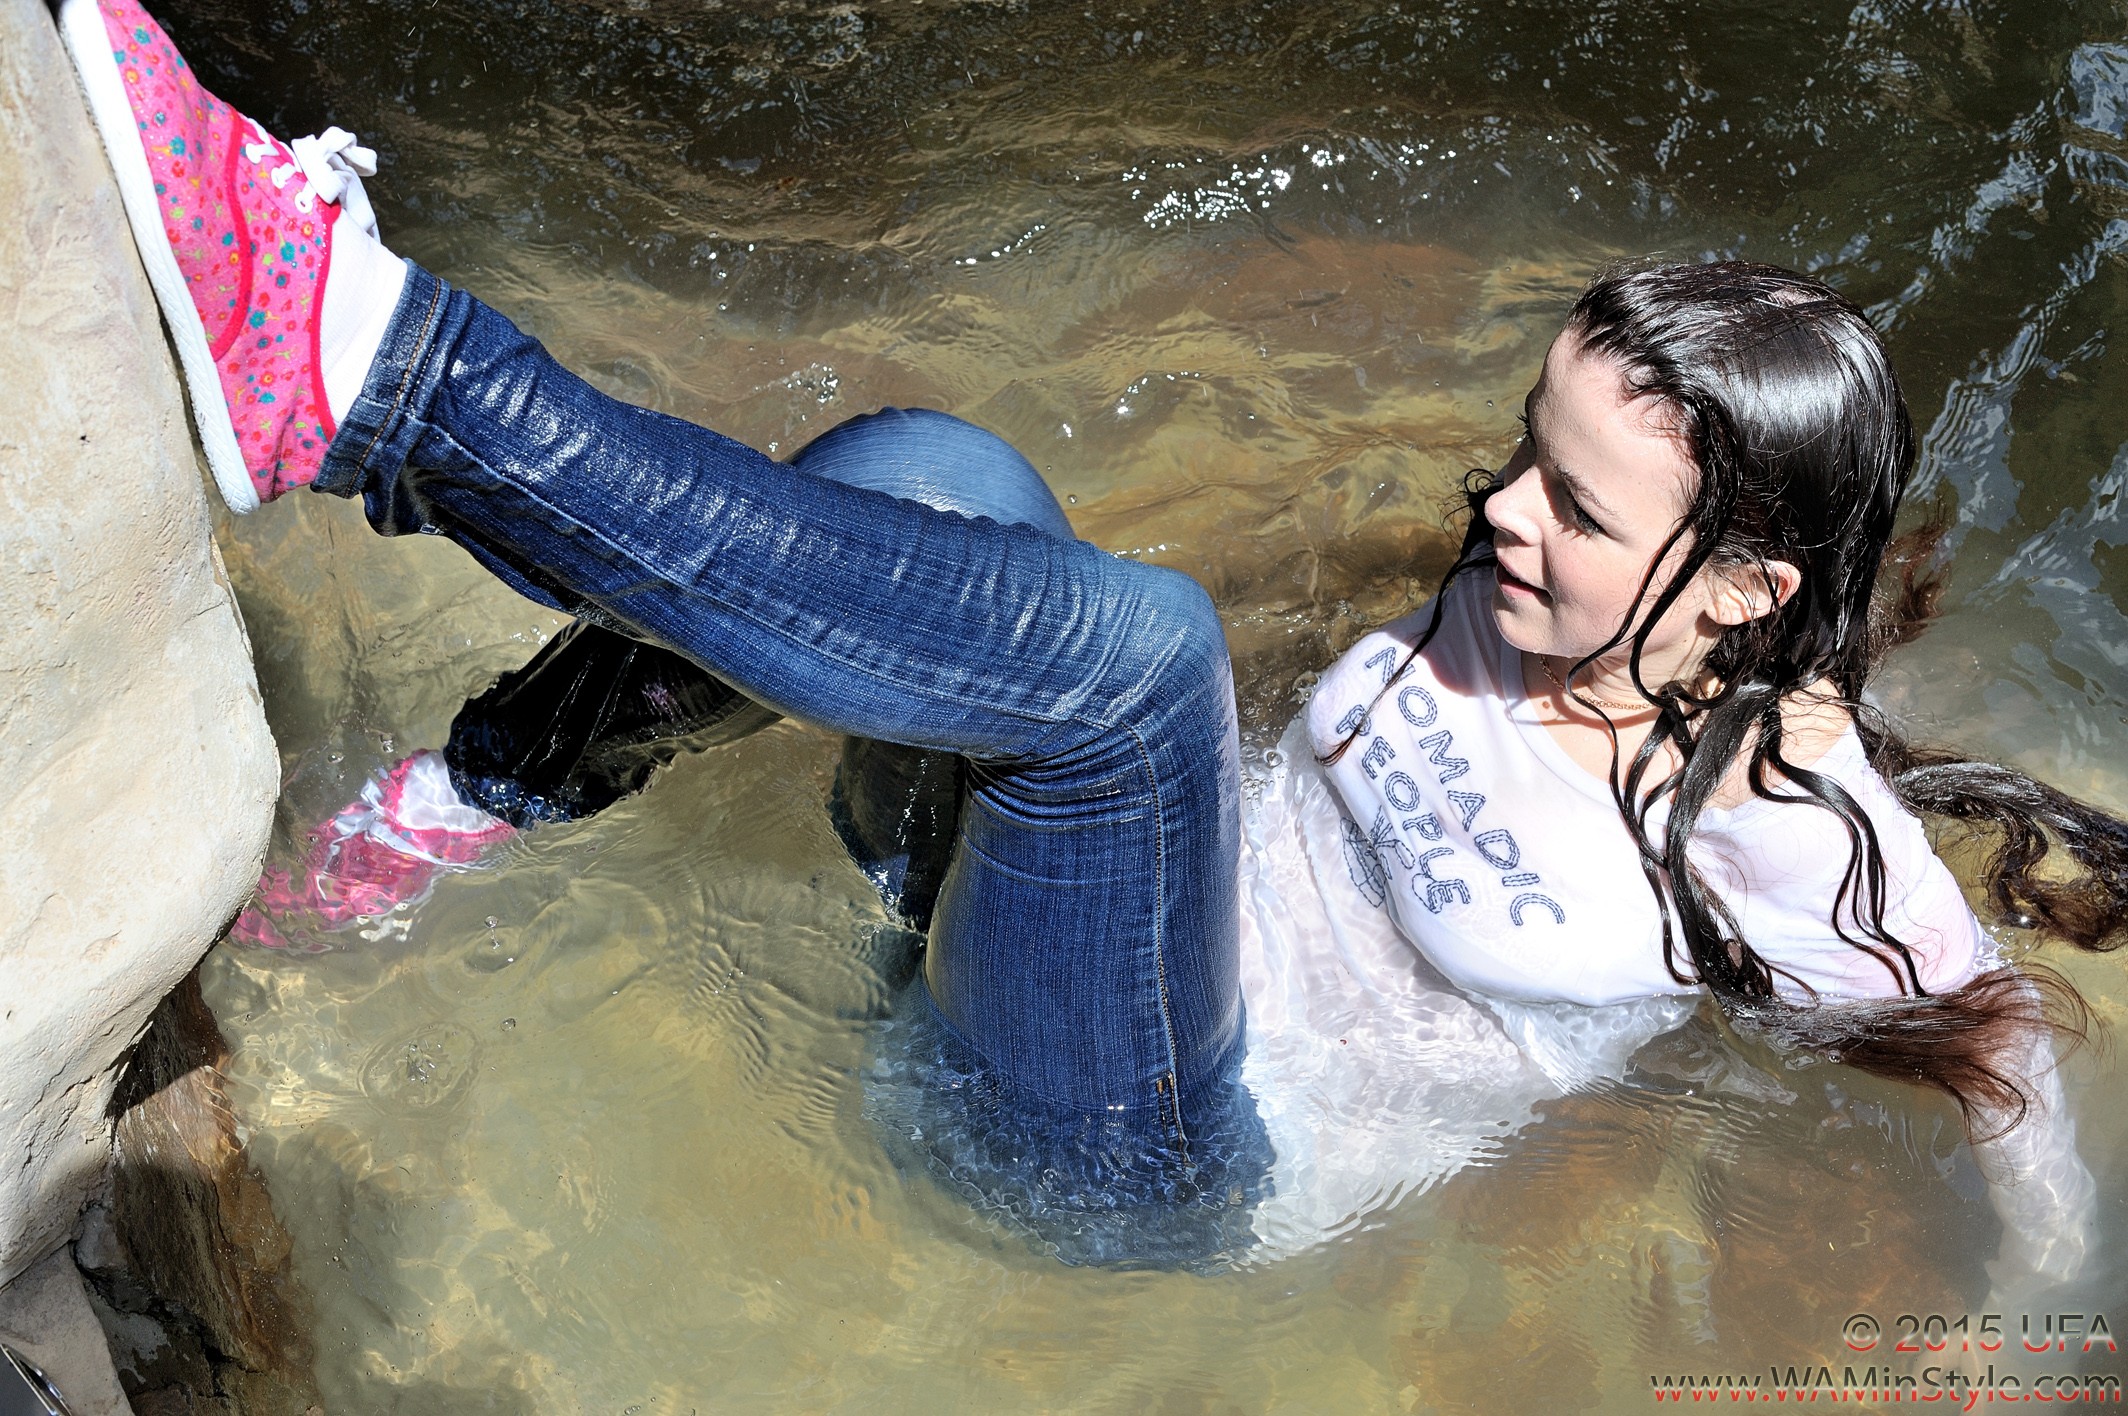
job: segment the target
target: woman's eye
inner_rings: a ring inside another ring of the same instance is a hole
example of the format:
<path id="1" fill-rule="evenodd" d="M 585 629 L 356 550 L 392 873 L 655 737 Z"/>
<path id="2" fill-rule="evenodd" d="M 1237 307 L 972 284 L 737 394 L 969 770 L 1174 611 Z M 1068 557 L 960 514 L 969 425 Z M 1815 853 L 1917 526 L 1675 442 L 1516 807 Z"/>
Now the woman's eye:
<path id="1" fill-rule="evenodd" d="M 1589 515 L 1570 490 L 1562 485 L 1559 492 L 1570 520 L 1581 533 L 1587 535 L 1602 534 L 1603 526 Z"/>
<path id="2" fill-rule="evenodd" d="M 1603 535 L 1604 527 L 1587 513 L 1564 480 L 1554 478 L 1550 484 L 1550 491 L 1556 507 L 1564 512 L 1565 518 L 1583 535 Z"/>

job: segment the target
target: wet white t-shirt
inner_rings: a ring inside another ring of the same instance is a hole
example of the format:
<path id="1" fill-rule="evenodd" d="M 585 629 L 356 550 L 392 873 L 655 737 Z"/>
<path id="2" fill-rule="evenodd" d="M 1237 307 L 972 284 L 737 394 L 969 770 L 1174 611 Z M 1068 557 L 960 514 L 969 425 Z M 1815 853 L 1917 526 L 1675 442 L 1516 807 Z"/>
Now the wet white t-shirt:
<path id="1" fill-rule="evenodd" d="M 1249 1035 L 1244 1072 L 1276 1151 L 1272 1194 L 1254 1216 L 1266 1260 L 1359 1228 L 1403 1194 L 1430 1186 L 1501 1146 L 1547 1097 L 1621 1077 L 1635 1051 L 1694 1012 L 1700 993 L 1664 968 L 1655 903 L 1609 793 L 1560 750 L 1531 712 L 1514 652 L 1492 626 L 1489 576 L 1472 574 L 1450 590 L 1441 631 L 1421 658 L 1381 692 L 1426 621 L 1423 613 L 1367 636 L 1321 678 L 1309 707 L 1244 783 L 1240 946 Z M 1891 975 L 1832 934 L 1829 913 L 1846 860 L 1846 837 L 1828 813 L 1810 807 L 1757 804 L 1704 815 L 1693 858 L 1767 960 L 1831 998 L 1892 995 Z M 1956 986 L 1988 963 L 1984 936 L 1916 821 L 1896 804 L 1850 735 L 1816 766 L 1854 794 L 1878 830 L 1891 883 L 1885 921 L 1897 937 L 1921 947 L 1928 988 Z M 2020 1138 L 2049 1146 L 2063 1174 L 2083 1176 L 2069 1129 Z M 1333 768 L 1318 762 L 1371 705 L 1367 728 Z M 1721 1084 L 1781 1095 L 1778 1078 L 1737 1076 Z"/>
<path id="2" fill-rule="evenodd" d="M 1448 591 L 1439 632 L 1419 659 L 1403 663 L 1431 614 L 1423 611 L 1367 636 L 1323 675 L 1305 715 L 1314 750 L 1325 755 L 1350 736 L 1351 744 L 1327 772 L 1353 824 L 1345 828 L 1353 886 L 1392 915 L 1403 933 L 1452 982 L 1499 997 L 1596 1005 L 1693 989 L 1664 963 L 1659 909 L 1609 787 L 1570 759 L 1542 723 L 1524 690 L 1519 652 L 1500 638 L 1490 610 L 1491 573 L 1466 574 Z M 1847 829 L 1836 815 L 1816 806 L 1752 800 L 1733 809 L 1702 812 L 1689 856 L 1791 998 L 1882 998 L 1907 992 L 1893 971 L 1841 938 L 1831 915 L 1851 858 Z M 1874 826 L 1886 871 L 1885 929 L 1915 951 L 1925 987 L 1937 992 L 1972 978 L 1983 942 L 1979 926 L 1920 825 L 1891 795 L 1850 730 L 1813 768 L 1848 790 Z M 1860 900 L 1852 895 L 1840 912 L 1847 934 L 1861 939 Z"/>
<path id="3" fill-rule="evenodd" d="M 1353 880 L 1347 819 L 1312 749 L 1305 720 L 1297 720 L 1261 767 L 1244 775 L 1239 968 L 1249 1034 L 1242 1072 L 1275 1151 L 1271 1193 L 1255 1210 L 1256 1261 L 1272 1261 L 1364 1227 L 1403 1195 L 1428 1188 L 1499 1149 L 1545 1099 L 1622 1074 L 1628 1059 L 1646 1040 L 1686 1020 L 1698 1000 L 1675 993 L 1602 1007 L 1517 1002 L 1464 991 L 1444 979 Z"/>

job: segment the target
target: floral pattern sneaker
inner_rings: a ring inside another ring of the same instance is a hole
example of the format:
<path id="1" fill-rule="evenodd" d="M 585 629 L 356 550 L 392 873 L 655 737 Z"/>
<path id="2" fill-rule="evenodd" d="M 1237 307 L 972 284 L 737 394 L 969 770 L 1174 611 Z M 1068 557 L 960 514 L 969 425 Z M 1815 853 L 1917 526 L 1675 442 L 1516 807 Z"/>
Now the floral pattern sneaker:
<path id="1" fill-rule="evenodd" d="M 487 850 L 517 834 L 515 827 L 461 801 L 440 752 L 424 751 L 371 778 L 358 798 L 319 827 L 299 873 L 268 866 L 253 902 L 231 928 L 231 938 L 260 947 L 285 948 L 300 940 L 303 952 L 321 952 L 332 946 L 319 932 L 355 931 L 370 939 L 406 929 L 406 908 L 423 902 L 445 872 L 474 864 Z"/>
<path id="2" fill-rule="evenodd" d="M 65 0 L 60 23 L 113 169 L 142 260 L 175 341 L 210 467 L 225 501 L 240 514 L 314 478 L 335 430 L 321 375 L 319 325 L 336 221 L 351 217 L 374 233 L 374 219 L 358 179 L 375 173 L 375 156 L 340 128 L 287 145 L 204 89 L 160 27 L 132 0 Z"/>

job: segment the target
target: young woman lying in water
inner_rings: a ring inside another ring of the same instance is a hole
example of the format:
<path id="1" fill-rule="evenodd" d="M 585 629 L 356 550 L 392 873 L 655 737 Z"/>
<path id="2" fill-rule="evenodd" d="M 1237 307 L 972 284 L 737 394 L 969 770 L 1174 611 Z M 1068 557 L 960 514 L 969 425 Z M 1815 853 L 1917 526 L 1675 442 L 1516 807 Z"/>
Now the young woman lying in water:
<path id="1" fill-rule="evenodd" d="M 1983 888 L 1995 920 L 2095 950 L 2119 944 L 2128 891 L 2128 830 L 2015 771 L 1910 748 L 1862 702 L 1869 671 L 1895 635 L 1872 600 L 1916 450 L 1882 342 L 1851 302 L 1801 275 L 1737 263 L 1606 272 L 1577 301 L 1526 404 L 1527 433 L 1504 469 L 1472 480 L 1464 551 L 1428 609 L 1365 638 L 1323 676 L 1277 770 L 1242 797 L 1230 672 L 1218 619 L 1194 582 L 1079 543 L 1033 468 L 996 438 L 943 415 L 889 411 L 843 424 L 784 465 L 704 429 L 607 398 L 566 372 L 503 317 L 383 249 L 359 188 L 371 160 L 339 129 L 287 147 L 206 93 L 132 0 L 70 0 L 62 17 L 182 359 L 217 484 L 237 511 L 300 486 L 362 500 L 378 532 L 448 534 L 515 589 L 582 622 L 461 714 L 449 746 L 384 772 L 326 831 L 296 878 L 272 874 L 238 934 L 269 944 L 296 913 L 338 924 L 386 910 L 518 828 L 592 811 L 640 785 L 659 760 L 787 714 L 850 736 L 833 808 L 841 834 L 899 912 L 927 934 L 919 1018 L 929 1078 L 963 1120 L 925 1128 L 937 1168 L 1039 1224 L 1067 1216 L 1073 1257 L 1188 1257 L 1225 1244 L 1300 1242 L 1492 1145 L 1541 1091 L 1616 1075 L 1634 1046 L 1711 994 L 1725 1013 L 1874 1073 L 1941 1088 L 1963 1107 L 2004 1219 L 2006 1274 L 2065 1280 L 2084 1264 L 2092 1197 L 2053 1075 L 2049 999 L 2080 1015 L 2066 983 L 2002 961 L 1925 837 L 1916 812 L 1980 824 L 2001 836 Z M 1157 1216 L 1125 1237 L 1089 1238 L 1104 1212 Z"/>

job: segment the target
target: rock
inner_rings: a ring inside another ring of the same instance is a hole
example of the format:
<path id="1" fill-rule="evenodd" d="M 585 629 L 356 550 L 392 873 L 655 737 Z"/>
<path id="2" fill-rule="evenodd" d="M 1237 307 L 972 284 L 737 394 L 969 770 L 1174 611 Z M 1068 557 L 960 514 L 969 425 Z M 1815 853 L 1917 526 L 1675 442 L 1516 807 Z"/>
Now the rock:
<path id="1" fill-rule="evenodd" d="M 0 508 L 0 941 L 0 1283 L 20 1275 L 65 1243 L 110 1157 L 111 1101 L 119 1063 L 164 995 L 190 972 L 257 880 L 279 777 L 242 627 L 210 539 L 204 488 L 170 356 L 107 166 L 48 11 L 34 0 L 0 1 L 0 211 Z"/>
<path id="2" fill-rule="evenodd" d="M 116 1158 L 106 1203 L 92 1210 L 75 1252 L 96 1283 L 99 1311 L 137 1411 L 231 1411 L 253 1416 L 298 1416 L 315 1404 L 308 1306 L 290 1270 L 291 1241 L 273 1211 L 263 1179 L 245 1157 L 222 1081 L 229 1050 L 201 995 L 196 971 L 165 999 L 132 1057 L 117 1095 Z"/>
<path id="3" fill-rule="evenodd" d="M 93 1313 L 80 1276 L 67 1252 L 61 1251 L 51 1255 L 0 1291 L 0 1341 L 29 1359 L 44 1373 L 75 1416 L 123 1416 L 131 1410 L 121 1389 L 101 1327 Z"/>
<path id="4" fill-rule="evenodd" d="M 289 1270 L 291 1241 L 275 1215 L 262 1178 L 245 1157 L 222 1081 L 229 1050 L 202 998 L 196 972 L 165 1000 L 129 1067 L 122 1089 L 109 1208 L 128 1271 L 163 1300 L 177 1304 L 200 1321 L 221 1353 L 250 1371 L 309 1372 L 306 1310 Z"/>

